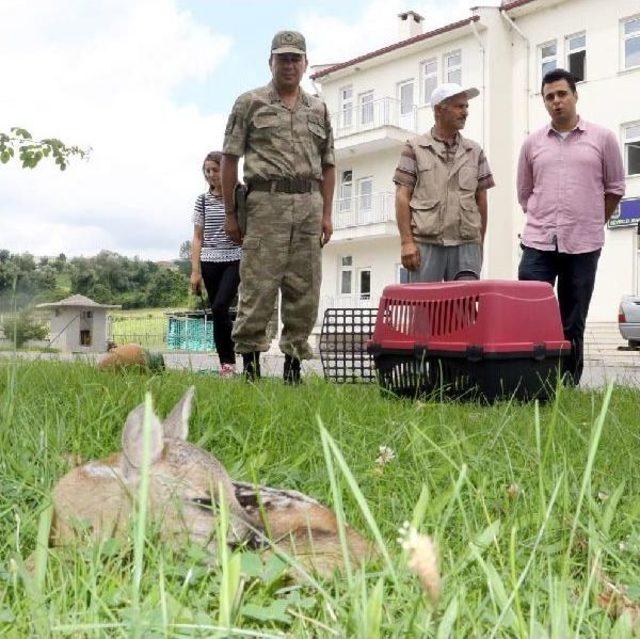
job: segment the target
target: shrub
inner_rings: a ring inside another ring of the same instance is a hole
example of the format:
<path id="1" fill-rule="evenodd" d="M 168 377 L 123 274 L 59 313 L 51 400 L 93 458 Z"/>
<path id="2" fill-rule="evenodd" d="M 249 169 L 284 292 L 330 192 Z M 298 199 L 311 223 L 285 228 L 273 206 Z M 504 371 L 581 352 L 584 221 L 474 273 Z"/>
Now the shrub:
<path id="1" fill-rule="evenodd" d="M 22 347 L 26 341 L 33 339 L 38 340 L 45 339 L 48 333 L 48 327 L 34 318 L 29 311 L 22 311 L 16 316 L 10 316 L 5 318 L 2 324 L 2 328 L 6 339 L 10 340 L 14 343 L 16 348 Z"/>

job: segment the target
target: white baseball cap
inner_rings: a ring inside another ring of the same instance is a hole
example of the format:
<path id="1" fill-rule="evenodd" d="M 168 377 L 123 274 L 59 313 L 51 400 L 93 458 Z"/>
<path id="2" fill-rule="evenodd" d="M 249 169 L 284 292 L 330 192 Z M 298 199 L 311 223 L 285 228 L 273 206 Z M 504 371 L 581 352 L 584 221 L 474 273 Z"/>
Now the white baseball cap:
<path id="1" fill-rule="evenodd" d="M 463 94 L 469 99 L 479 96 L 479 91 L 476 87 L 464 88 L 456 83 L 444 83 L 435 88 L 431 95 L 430 102 L 431 106 L 433 107 L 450 98 L 458 95 Z"/>

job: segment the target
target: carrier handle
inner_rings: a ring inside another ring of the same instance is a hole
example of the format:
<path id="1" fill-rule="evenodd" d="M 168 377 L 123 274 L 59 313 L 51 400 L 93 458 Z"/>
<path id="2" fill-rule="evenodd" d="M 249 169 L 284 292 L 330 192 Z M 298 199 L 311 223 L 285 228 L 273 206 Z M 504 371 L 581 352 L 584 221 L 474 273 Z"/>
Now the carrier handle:
<path id="1" fill-rule="evenodd" d="M 547 350 L 545 344 L 534 344 L 533 349 L 532 356 L 535 361 L 542 361 L 546 358 L 547 354 Z"/>
<path id="2" fill-rule="evenodd" d="M 478 362 L 483 359 L 484 351 L 483 347 L 479 345 L 469 345 L 466 350 L 466 356 L 468 361 L 473 362 Z"/>

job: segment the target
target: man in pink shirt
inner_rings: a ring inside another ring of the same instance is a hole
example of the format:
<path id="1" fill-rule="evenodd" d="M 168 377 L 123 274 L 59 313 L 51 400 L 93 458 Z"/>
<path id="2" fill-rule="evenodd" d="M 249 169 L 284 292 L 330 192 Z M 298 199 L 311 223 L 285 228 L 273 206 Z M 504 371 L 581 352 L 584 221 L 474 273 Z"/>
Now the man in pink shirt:
<path id="1" fill-rule="evenodd" d="M 583 369 L 583 339 L 586 319 L 594 285 L 597 265 L 604 239 L 604 225 L 612 215 L 625 191 L 624 169 L 617 141 L 612 131 L 586 121 L 577 114 L 576 105 L 578 98 L 574 77 L 566 70 L 556 69 L 543 77 L 541 92 L 551 123 L 529 135 L 522 146 L 518 167 L 517 183 L 518 199 L 526 215 L 526 223 L 522 238 L 522 255 L 518 275 L 519 279 L 545 281 L 554 286 L 557 278 L 557 291 L 565 338 L 572 343 L 572 354 L 563 360 L 564 383 L 578 385 Z"/>

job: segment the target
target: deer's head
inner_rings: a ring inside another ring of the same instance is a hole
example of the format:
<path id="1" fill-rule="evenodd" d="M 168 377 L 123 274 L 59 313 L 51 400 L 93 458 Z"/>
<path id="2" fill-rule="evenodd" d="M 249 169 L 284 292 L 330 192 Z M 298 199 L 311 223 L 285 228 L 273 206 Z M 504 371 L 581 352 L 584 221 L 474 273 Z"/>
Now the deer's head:
<path id="1" fill-rule="evenodd" d="M 184 535 L 213 549 L 218 512 L 217 505 L 224 499 L 229 508 L 231 522 L 228 541 L 235 543 L 254 540 L 255 525 L 237 501 L 232 483 L 224 467 L 214 456 L 186 441 L 194 391 L 191 386 L 163 422 L 152 412 L 150 416 L 150 429 L 148 445 L 149 465 L 149 507 L 151 515 L 160 525 L 160 531 L 163 537 Z M 122 433 L 122 452 L 101 460 L 89 462 L 72 470 L 59 481 L 53 491 L 55 518 L 52 538 L 55 543 L 63 543 L 77 534 L 79 522 L 95 535 L 114 535 L 126 526 L 140 485 L 145 449 L 145 407 L 143 403 L 129 413 Z"/>

